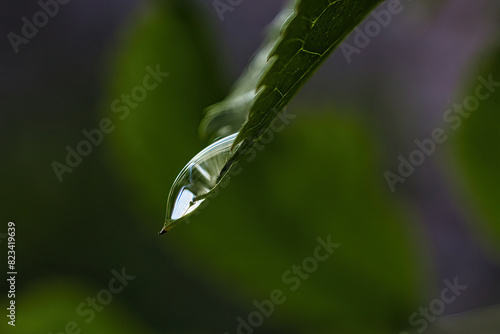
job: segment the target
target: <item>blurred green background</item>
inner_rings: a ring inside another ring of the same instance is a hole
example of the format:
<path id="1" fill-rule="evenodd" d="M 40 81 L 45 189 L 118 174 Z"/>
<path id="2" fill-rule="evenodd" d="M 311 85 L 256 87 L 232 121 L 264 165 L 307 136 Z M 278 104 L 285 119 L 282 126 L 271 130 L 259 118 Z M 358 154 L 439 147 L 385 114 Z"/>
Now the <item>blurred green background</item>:
<path id="1" fill-rule="evenodd" d="M 456 279 L 468 288 L 437 315 L 448 315 L 500 304 L 500 206 L 499 157 L 500 91 L 494 92 L 454 129 L 443 118 L 448 109 L 474 95 L 479 76 L 500 81 L 499 6 L 494 0 L 421 2 L 400 1 L 404 10 L 348 60 L 338 49 L 286 109 L 294 118 L 280 133 L 269 133 L 252 162 L 242 164 L 242 172 L 200 212 L 165 236 L 155 234 L 162 228 L 168 191 L 178 172 L 204 145 L 197 133 L 204 108 L 222 99 L 263 39 L 265 28 L 285 2 L 281 1 L 242 1 L 220 19 L 212 1 L 75 1 L 60 6 L 59 12 L 15 53 L 7 37 L 0 49 L 0 183 L 1 250 L 7 255 L 5 234 L 9 220 L 16 223 L 16 328 L 10 327 L 3 316 L 1 333 L 377 333 L 414 332 L 421 328 L 408 318 L 440 296 L 447 282 Z M 400 156 L 407 158 L 417 147 L 414 141 L 430 138 L 434 128 L 443 128 L 448 137 L 393 193 L 383 174 L 388 171 L 397 173 Z M 82 132 L 97 129 L 106 117 L 114 126 L 79 164 L 59 180 L 53 168 L 54 161 L 65 164 L 67 146 L 76 149 L 85 136 Z M 41 9 L 37 1 L 4 1 L 0 6 L 0 25 L 3 35 L 21 30 L 23 16 L 30 17 Z M 144 76 L 157 67 L 169 74 L 136 105 L 114 102 L 143 84 Z M 319 239 L 329 238 L 341 246 L 306 275 L 292 271 L 313 256 Z M 287 298 L 267 316 L 251 317 L 276 288 Z M 438 333 L 459 333 L 441 328 L 439 320 L 426 322 Z M 3 279 L 1 305 L 6 310 L 8 285 Z M 240 319 L 257 325 L 240 329 Z M 129 280 L 114 280 L 125 272 Z M 360 29 L 375 19 L 369 16 Z M 345 40 L 354 46 L 354 35 Z M 491 334 L 500 330 L 491 324 Z"/>

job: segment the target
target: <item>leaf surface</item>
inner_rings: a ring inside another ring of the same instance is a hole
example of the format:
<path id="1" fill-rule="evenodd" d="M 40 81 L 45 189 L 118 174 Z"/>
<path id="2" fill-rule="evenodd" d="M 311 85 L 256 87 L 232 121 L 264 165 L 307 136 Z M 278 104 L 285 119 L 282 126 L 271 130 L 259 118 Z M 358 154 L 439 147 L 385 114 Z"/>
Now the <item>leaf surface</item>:
<path id="1" fill-rule="evenodd" d="M 221 172 L 221 176 L 249 150 L 298 91 L 327 57 L 381 0 L 296 0 L 293 9 L 287 8 L 279 16 L 270 31 L 267 43 L 255 57 L 246 71 L 236 83 L 233 90 L 225 100 L 209 108 L 200 128 L 202 137 L 221 137 L 240 131 L 232 147 L 241 144 L 226 165 L 226 169 Z"/>

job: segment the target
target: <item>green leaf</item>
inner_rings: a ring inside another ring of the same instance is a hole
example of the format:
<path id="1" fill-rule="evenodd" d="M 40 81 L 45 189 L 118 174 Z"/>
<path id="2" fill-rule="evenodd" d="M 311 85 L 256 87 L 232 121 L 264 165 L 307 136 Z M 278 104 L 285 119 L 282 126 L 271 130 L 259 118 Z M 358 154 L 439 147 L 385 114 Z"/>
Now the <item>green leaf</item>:
<path id="1" fill-rule="evenodd" d="M 209 109 L 201 125 L 201 136 L 223 136 L 237 131 L 237 126 L 244 122 L 234 143 L 233 148 L 242 143 L 228 162 L 221 175 L 243 156 L 251 148 L 285 106 L 326 58 L 375 6 L 379 4 L 381 0 L 297 0 L 293 10 L 285 9 L 279 17 L 271 30 L 268 43 L 256 56 L 246 72 L 237 83 L 233 91 L 225 100 Z"/>
<path id="2" fill-rule="evenodd" d="M 115 296 L 108 305 L 100 304 L 98 300 L 97 305 L 103 308 L 98 311 L 88 304 L 88 298 L 96 298 L 97 293 L 107 286 L 89 288 L 76 281 L 53 276 L 50 280 L 43 280 L 31 286 L 29 291 L 23 291 L 19 294 L 16 303 L 19 315 L 16 319 L 15 333 L 23 334 L 42 333 L 93 333 L 97 334 L 116 333 L 130 334 L 135 333 L 155 333 L 120 302 L 120 298 Z M 6 300 L 2 300 L 3 304 L 7 305 Z M 122 319 L 127 319 L 126 323 Z"/>

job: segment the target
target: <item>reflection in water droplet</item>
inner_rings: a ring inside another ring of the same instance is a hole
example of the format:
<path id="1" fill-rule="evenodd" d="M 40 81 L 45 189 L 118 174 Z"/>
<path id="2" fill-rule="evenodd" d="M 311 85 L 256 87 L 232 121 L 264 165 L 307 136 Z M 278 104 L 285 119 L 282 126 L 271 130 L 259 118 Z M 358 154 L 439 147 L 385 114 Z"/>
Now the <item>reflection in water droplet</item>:
<path id="1" fill-rule="evenodd" d="M 219 176 L 221 171 L 232 154 L 231 147 L 238 133 L 236 133 L 219 140 L 208 146 L 194 157 L 181 171 L 174 182 L 169 194 L 164 228 L 161 233 L 169 230 L 181 219 L 186 217 L 190 214 L 207 198 L 210 191 L 213 190 L 220 181 Z"/>

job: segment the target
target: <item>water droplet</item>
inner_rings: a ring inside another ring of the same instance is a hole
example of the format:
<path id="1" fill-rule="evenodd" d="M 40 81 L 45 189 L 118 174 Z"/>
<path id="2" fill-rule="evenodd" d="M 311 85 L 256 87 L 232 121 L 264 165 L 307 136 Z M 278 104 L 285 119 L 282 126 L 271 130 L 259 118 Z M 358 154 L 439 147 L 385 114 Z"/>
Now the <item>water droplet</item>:
<path id="1" fill-rule="evenodd" d="M 181 220 L 190 214 L 209 196 L 211 191 L 221 182 L 224 175 L 220 175 L 223 168 L 236 148 L 231 151 L 231 147 L 238 133 L 234 133 L 213 143 L 201 151 L 192 159 L 188 163 L 180 172 L 171 188 L 167 202 L 167 208 L 164 229 L 159 233 L 162 234 L 168 231 L 172 228 Z"/>

